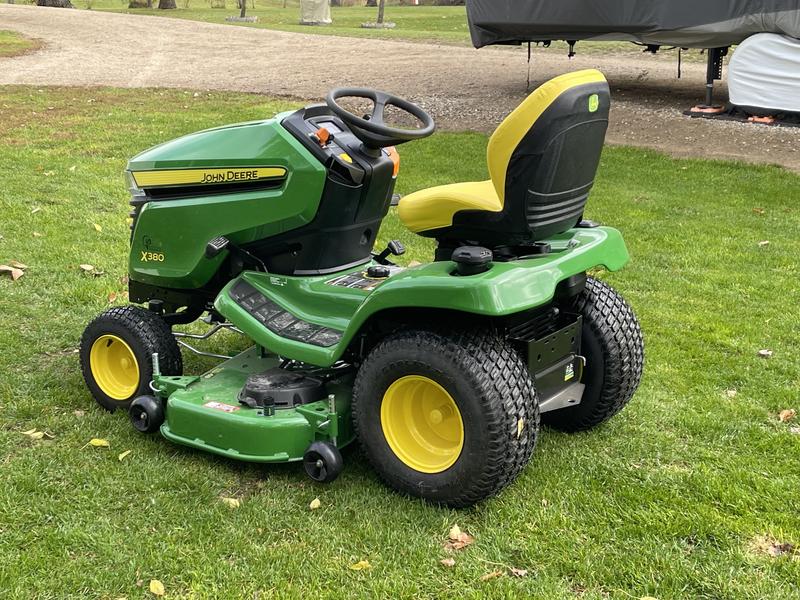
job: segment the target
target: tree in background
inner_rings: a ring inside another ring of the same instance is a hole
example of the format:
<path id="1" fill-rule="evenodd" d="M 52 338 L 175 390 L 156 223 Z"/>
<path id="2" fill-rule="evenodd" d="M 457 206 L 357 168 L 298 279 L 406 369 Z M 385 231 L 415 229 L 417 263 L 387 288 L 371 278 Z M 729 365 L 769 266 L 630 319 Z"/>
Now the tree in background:
<path id="1" fill-rule="evenodd" d="M 176 1 L 177 0 L 159 0 L 158 7 L 158 9 L 175 9 L 177 8 Z"/>

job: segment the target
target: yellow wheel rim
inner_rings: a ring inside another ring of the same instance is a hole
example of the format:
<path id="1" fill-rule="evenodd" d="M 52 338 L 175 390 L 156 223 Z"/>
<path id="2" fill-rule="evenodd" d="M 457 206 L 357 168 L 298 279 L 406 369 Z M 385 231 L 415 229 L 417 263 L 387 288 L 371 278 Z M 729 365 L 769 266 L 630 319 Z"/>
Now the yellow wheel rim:
<path id="1" fill-rule="evenodd" d="M 384 395 L 381 406 L 381 424 L 384 435 L 394 454 L 408 467 L 423 473 L 438 473 L 446 470 L 456 462 L 462 450 L 464 441 L 464 429 L 460 412 L 453 398 L 441 385 L 424 376 L 410 375 L 398 379 L 389 386 Z"/>
<path id="2" fill-rule="evenodd" d="M 100 390 L 112 399 L 122 401 L 129 399 L 138 390 L 140 379 L 140 373 L 137 360 L 130 346 L 118 336 L 108 334 L 100 337 L 94 342 L 90 351 L 90 366 L 92 375 Z"/>

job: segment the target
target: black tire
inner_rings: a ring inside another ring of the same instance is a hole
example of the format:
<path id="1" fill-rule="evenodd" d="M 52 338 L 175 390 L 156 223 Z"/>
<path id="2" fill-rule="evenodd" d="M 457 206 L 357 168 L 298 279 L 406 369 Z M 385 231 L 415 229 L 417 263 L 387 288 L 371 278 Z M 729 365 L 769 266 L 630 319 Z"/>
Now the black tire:
<path id="1" fill-rule="evenodd" d="M 153 376 L 152 353 L 159 353 L 160 372 L 165 375 L 181 375 L 183 367 L 180 350 L 168 324 L 156 313 L 137 306 L 114 307 L 102 313 L 87 326 L 81 338 L 80 353 L 81 367 L 86 384 L 99 405 L 112 412 L 119 408 L 127 409 L 135 397 L 152 393 L 149 386 Z M 91 356 L 93 345 L 105 336 L 113 336 L 126 344 L 138 369 L 138 379 L 122 393 L 115 396 L 108 393 L 108 385 L 104 391 L 93 372 Z"/>
<path id="2" fill-rule="evenodd" d="M 412 330 L 389 335 L 373 349 L 359 369 L 354 386 L 352 407 L 355 429 L 364 452 L 380 477 L 391 487 L 403 493 L 453 507 L 470 506 L 496 494 L 515 479 L 528 462 L 535 446 L 539 425 L 538 398 L 526 366 L 517 353 L 498 335 L 488 330 L 444 332 Z M 463 426 L 463 446 L 454 463 L 441 472 L 423 472 L 407 465 L 391 448 L 382 426 L 381 408 L 390 385 L 406 376 L 420 376 L 437 384 L 447 392 L 457 407 Z"/>
<path id="3" fill-rule="evenodd" d="M 566 432 L 576 432 L 590 429 L 608 420 L 624 408 L 639 387 L 644 365 L 644 347 L 642 334 L 639 323 L 632 309 L 616 291 L 604 282 L 588 277 L 585 290 L 577 297 L 573 308 L 583 316 L 583 327 L 581 339 L 581 354 L 587 359 L 581 380 L 586 386 L 580 405 L 544 413 L 541 418 L 544 424 Z"/>
<path id="4" fill-rule="evenodd" d="M 339 449 L 331 443 L 327 442 L 317 441 L 311 444 L 304 454 L 303 459 L 303 464 L 306 474 L 313 480 L 319 483 L 331 483 L 336 479 L 343 469 L 343 460 Z"/>
<path id="5" fill-rule="evenodd" d="M 165 419 L 164 403 L 152 395 L 143 395 L 135 398 L 132 402 L 128 410 L 129 417 L 132 425 L 139 432 L 147 434 L 154 433 L 159 430 Z"/>

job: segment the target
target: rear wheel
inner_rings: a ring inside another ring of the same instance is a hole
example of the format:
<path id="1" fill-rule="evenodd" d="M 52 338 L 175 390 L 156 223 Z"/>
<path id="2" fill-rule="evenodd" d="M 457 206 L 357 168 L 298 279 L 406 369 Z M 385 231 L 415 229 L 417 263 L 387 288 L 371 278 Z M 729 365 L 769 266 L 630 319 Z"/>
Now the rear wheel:
<path id="1" fill-rule="evenodd" d="M 539 423 L 538 400 L 525 364 L 505 341 L 490 331 L 439 332 L 418 330 L 393 334 L 382 341 L 372 350 L 360 368 L 354 385 L 353 410 L 355 429 L 366 455 L 382 479 L 390 486 L 404 493 L 455 507 L 469 506 L 495 494 L 511 482 L 528 462 L 535 445 Z"/>
<path id="2" fill-rule="evenodd" d="M 581 382 L 586 385 L 580 405 L 542 414 L 542 421 L 547 425 L 568 432 L 574 432 L 590 429 L 606 421 L 624 408 L 637 389 L 643 372 L 644 356 L 643 339 L 639 323 L 632 309 L 616 291 L 604 282 L 588 277 L 585 290 L 577 297 L 574 308 L 583 318 L 583 328 L 581 338 L 581 354 L 587 359 Z"/>
<path id="3" fill-rule="evenodd" d="M 168 325 L 158 314 L 134 305 L 109 309 L 94 319 L 86 328 L 81 339 L 80 354 L 82 372 L 87 385 L 98 404 L 111 411 L 121 408 L 127 409 L 134 397 L 151 393 L 149 386 L 153 376 L 152 353 L 158 353 L 161 372 L 166 375 L 180 375 L 182 371 L 182 359 L 178 345 Z"/>

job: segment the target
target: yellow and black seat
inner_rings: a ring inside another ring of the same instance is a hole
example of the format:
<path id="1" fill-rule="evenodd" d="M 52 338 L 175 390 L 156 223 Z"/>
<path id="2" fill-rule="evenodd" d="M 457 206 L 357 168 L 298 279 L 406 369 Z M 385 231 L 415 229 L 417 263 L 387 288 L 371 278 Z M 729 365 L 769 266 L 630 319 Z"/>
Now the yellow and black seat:
<path id="1" fill-rule="evenodd" d="M 426 189 L 405 196 L 399 203 L 399 217 L 411 231 L 446 242 L 469 242 L 491 247 L 537 241 L 568 230 L 581 220 L 588 195 L 593 185 L 607 129 L 610 100 L 609 88 L 604 76 L 597 70 L 585 70 L 556 77 L 535 90 L 503 121 L 490 138 L 487 150 L 487 162 L 491 179 L 480 182 L 459 183 Z"/>

